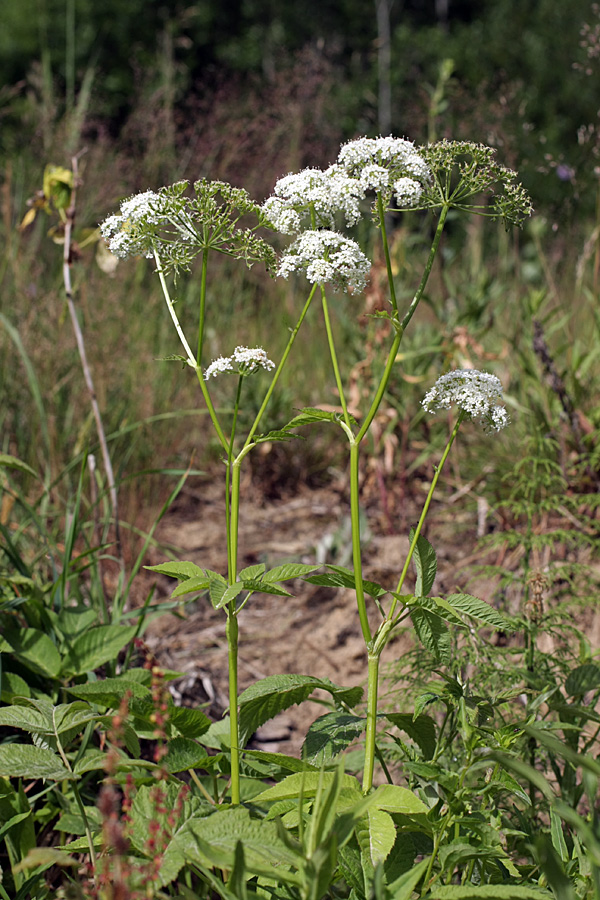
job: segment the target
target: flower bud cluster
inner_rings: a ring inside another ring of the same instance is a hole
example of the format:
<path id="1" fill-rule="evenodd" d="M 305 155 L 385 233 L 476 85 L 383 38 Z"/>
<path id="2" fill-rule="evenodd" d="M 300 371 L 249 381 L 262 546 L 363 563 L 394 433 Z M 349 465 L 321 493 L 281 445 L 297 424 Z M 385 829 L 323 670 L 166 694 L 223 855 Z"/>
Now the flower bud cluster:
<path id="1" fill-rule="evenodd" d="M 510 422 L 505 408 L 501 403 L 503 398 L 501 381 L 492 374 L 470 369 L 452 371 L 440 377 L 425 397 L 422 404 L 425 410 L 432 413 L 440 409 L 450 409 L 454 404 L 470 417 L 482 420 L 489 432 L 498 432 Z"/>

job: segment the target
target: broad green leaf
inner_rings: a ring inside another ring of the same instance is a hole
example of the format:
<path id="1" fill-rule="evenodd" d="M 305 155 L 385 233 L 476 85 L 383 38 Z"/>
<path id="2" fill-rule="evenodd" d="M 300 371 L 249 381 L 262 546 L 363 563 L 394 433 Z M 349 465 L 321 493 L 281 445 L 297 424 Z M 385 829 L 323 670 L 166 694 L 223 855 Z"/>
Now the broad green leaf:
<path id="1" fill-rule="evenodd" d="M 252 685 L 241 694 L 239 700 L 240 715 L 239 719 L 240 731 L 240 740 L 242 747 L 258 727 L 284 710 L 305 700 L 318 688 L 330 693 L 336 702 L 354 706 L 362 698 L 362 687 L 346 688 L 335 685 L 327 678 L 315 678 L 308 676 L 290 674 L 270 676 Z"/>
<path id="2" fill-rule="evenodd" d="M 530 765 L 519 759 L 497 751 L 495 751 L 489 754 L 491 759 L 500 763 L 500 765 L 522 778 L 530 782 L 545 796 L 547 800 L 553 801 L 555 797 L 554 791 L 544 776 Z"/>
<path id="3" fill-rule="evenodd" d="M 362 852 L 368 854 L 368 859 L 374 867 L 385 860 L 393 847 L 396 837 L 396 831 L 394 823 L 390 815 L 386 812 L 374 806 L 369 808 L 357 827 L 356 832 Z"/>
<path id="4" fill-rule="evenodd" d="M 565 683 L 565 689 L 568 695 L 572 696 L 581 695 L 600 687 L 600 667 L 592 663 L 588 663 L 575 668 L 568 676 Z"/>
<path id="5" fill-rule="evenodd" d="M 212 724 L 210 719 L 200 710 L 186 707 L 178 707 L 170 705 L 168 713 L 170 723 L 183 737 L 190 738 L 196 738 L 205 733 Z"/>
<path id="6" fill-rule="evenodd" d="M 118 708 L 123 698 L 127 694 L 140 699 L 151 699 L 151 691 L 144 685 L 127 677 L 130 673 L 126 672 L 124 676 L 113 677 L 78 685 L 68 688 L 68 692 L 81 699 L 109 708 Z"/>
<path id="7" fill-rule="evenodd" d="M 249 566 L 241 570 L 238 574 L 238 580 L 242 581 L 246 579 L 254 579 L 258 578 L 264 574 L 267 566 L 263 563 L 254 565 Z"/>
<path id="8" fill-rule="evenodd" d="M 301 792 L 305 798 L 315 797 L 320 784 L 325 788 L 329 787 L 333 782 L 336 776 L 334 772 L 308 771 L 291 774 L 272 787 L 268 788 L 253 798 L 257 802 L 275 801 L 298 798 Z M 359 784 L 354 776 L 344 774 L 341 781 L 342 786 L 356 794 L 357 801 L 362 798 Z"/>
<path id="9" fill-rule="evenodd" d="M 450 636 L 447 628 L 441 617 L 422 608 L 411 608 L 410 615 L 416 634 L 425 648 L 434 655 L 441 664 L 448 665 L 451 660 Z"/>
<path id="10" fill-rule="evenodd" d="M 21 460 L 9 454 L 0 453 L 0 467 L 17 469 L 24 473 L 32 475 L 39 480 L 39 475 L 27 464 Z"/>
<path id="11" fill-rule="evenodd" d="M 300 878 L 286 868 L 298 863 L 297 854 L 289 849 L 279 835 L 276 827 L 272 822 L 251 818 L 249 812 L 241 806 L 223 810 L 218 810 L 211 815 L 190 820 L 170 843 L 191 863 L 198 862 L 205 866 L 222 865 L 224 853 L 231 870 L 235 859 L 235 851 L 238 841 L 242 841 L 248 870 L 257 875 L 273 876 L 275 867 L 278 880 L 283 882 L 298 883 Z"/>
<path id="12" fill-rule="evenodd" d="M 18 659 L 22 661 L 31 669 L 51 678 L 57 677 L 61 667 L 61 655 L 49 636 L 36 628 L 21 628 L 8 630 L 4 635 Z"/>
<path id="13" fill-rule="evenodd" d="M 59 614 L 55 616 L 55 626 L 66 639 L 74 638 L 91 628 L 97 621 L 98 616 L 96 610 L 87 608 L 64 608 Z"/>
<path id="14" fill-rule="evenodd" d="M 310 583 L 319 586 L 324 586 L 345 587 L 355 591 L 356 583 L 354 573 L 350 570 L 343 567 L 335 566 L 329 566 L 330 572 L 308 577 L 305 580 Z M 371 581 L 363 580 L 363 590 L 370 596 L 374 598 L 379 598 L 388 592 L 380 585 Z"/>
<path id="15" fill-rule="evenodd" d="M 279 753 L 263 751 L 244 750 L 244 758 L 249 757 L 258 761 L 267 763 L 272 767 L 292 772 L 315 771 L 315 767 L 308 762 L 298 758 Z"/>
<path id="16" fill-rule="evenodd" d="M 406 732 L 410 738 L 414 740 L 421 749 L 425 759 L 429 759 L 433 756 L 436 746 L 436 728 L 434 720 L 430 716 L 424 715 L 419 715 L 415 718 L 413 714 L 401 713 L 385 713 L 385 718 L 400 729 Z"/>
<path id="17" fill-rule="evenodd" d="M 207 769 L 213 765 L 215 757 L 208 756 L 204 748 L 191 739 L 183 737 L 177 737 L 168 741 L 166 755 L 162 758 L 161 763 L 171 775 L 190 769 Z"/>
<path id="18" fill-rule="evenodd" d="M 465 615 L 478 620 L 491 627 L 506 631 L 513 631 L 512 626 L 508 619 L 498 612 L 494 607 L 482 600 L 469 594 L 459 593 L 450 595 L 446 598 L 433 598 L 438 605 L 445 606 L 455 613 Z"/>
<path id="19" fill-rule="evenodd" d="M 302 750 L 302 757 L 316 765 L 329 762 L 361 736 L 365 728 L 365 719 L 348 713 L 340 712 L 332 712 L 318 718 L 308 729 Z"/>
<path id="20" fill-rule="evenodd" d="M 241 592 L 246 589 L 245 584 L 240 583 L 236 583 L 232 585 L 228 585 L 224 591 L 220 595 L 219 599 L 215 601 L 215 597 L 211 586 L 211 600 L 215 609 L 219 609 L 225 606 L 232 601 L 236 599 Z M 218 590 L 220 593 L 221 587 L 218 581 Z"/>
<path id="21" fill-rule="evenodd" d="M 554 894 L 542 888 L 523 885 L 497 884 L 487 884 L 483 885 L 440 885 L 432 887 L 429 897 L 433 900 L 542 900 L 546 899 L 554 900 Z"/>
<path id="22" fill-rule="evenodd" d="M 228 587 L 228 584 L 225 578 L 215 573 L 213 577 L 210 578 L 209 585 L 209 595 L 211 603 L 215 609 L 219 609 L 221 604 L 221 600 Z"/>
<path id="23" fill-rule="evenodd" d="M 300 435 L 296 435 L 284 429 L 280 429 L 256 436 L 253 439 L 253 443 L 257 444 L 269 442 L 287 442 L 296 439 L 302 439 Z"/>
<path id="24" fill-rule="evenodd" d="M 189 561 L 175 561 L 152 566 L 144 566 L 145 569 L 179 579 L 199 578 L 205 576 L 204 570 L 197 565 Z"/>
<path id="25" fill-rule="evenodd" d="M 170 597 L 173 598 L 179 597 L 194 592 L 207 590 L 210 586 L 210 581 L 205 574 L 197 577 L 191 577 L 188 579 L 184 580 L 171 592 Z"/>
<path id="26" fill-rule="evenodd" d="M 16 697 L 29 697 L 31 693 L 28 683 L 20 676 L 12 672 L 2 671 L 0 700 L 4 703 L 9 704 Z"/>
<path id="27" fill-rule="evenodd" d="M 435 552 L 432 546 L 423 535 L 419 535 L 413 554 L 413 559 L 417 574 L 415 588 L 415 594 L 417 597 L 428 596 L 435 580 L 437 569 L 437 560 Z M 412 543 L 414 535 L 414 529 L 410 530 L 410 539 Z"/>
<path id="28" fill-rule="evenodd" d="M 321 567 L 318 565 L 312 565 L 291 563 L 278 566 L 265 572 L 263 576 L 262 580 L 272 583 L 277 582 L 281 582 L 305 576 Z M 238 577 L 242 578 L 242 572 Z"/>
<path id="29" fill-rule="evenodd" d="M 428 813 L 429 809 L 413 792 L 406 788 L 390 784 L 379 785 L 372 796 L 374 797 L 373 803 L 375 808 L 393 813 L 401 813 L 408 816 Z"/>
<path id="30" fill-rule="evenodd" d="M 570 857 L 566 844 L 562 824 L 560 818 L 552 808 L 550 811 L 551 837 L 552 845 L 559 855 L 561 860 L 566 863 Z"/>
<path id="31" fill-rule="evenodd" d="M 287 429 L 304 425 L 325 421 L 336 422 L 336 414 L 333 412 L 310 407 L 306 407 L 301 410 L 299 414 L 292 419 L 284 428 Z"/>
<path id="32" fill-rule="evenodd" d="M 0 725 L 14 728 L 18 728 L 31 733 L 47 733 L 51 727 L 50 723 L 44 715 L 36 709 L 16 705 L 0 708 Z"/>
<path id="33" fill-rule="evenodd" d="M 62 673 L 66 675 L 82 675 L 97 668 L 110 660 L 115 660 L 118 654 L 134 637 L 137 631 L 137 626 L 109 625 L 99 625 L 77 638 L 63 662 Z"/>
<path id="34" fill-rule="evenodd" d="M 100 750 L 92 749 L 84 753 L 74 766 L 74 771 L 76 775 L 80 775 L 86 772 L 95 771 L 100 771 L 106 767 L 106 753 Z M 122 757 L 129 762 L 129 757 Z"/>
<path id="35" fill-rule="evenodd" d="M 20 778 L 36 779 L 43 778 L 54 781 L 59 781 L 71 779 L 72 775 L 63 765 L 58 755 L 53 751 L 33 746 L 14 743 L 0 745 L 0 776 L 10 778 Z"/>
<path id="36" fill-rule="evenodd" d="M 410 900 L 420 880 L 427 870 L 429 863 L 429 858 L 426 858 L 401 875 L 388 886 L 389 896 L 394 900 Z"/>
<path id="37" fill-rule="evenodd" d="M 254 592 L 260 592 L 280 596 L 292 596 L 287 590 L 263 579 L 257 579 L 255 580 L 248 580 L 244 581 L 243 585 L 246 590 Z"/>
<path id="38" fill-rule="evenodd" d="M 44 866 L 55 865 L 68 867 L 73 866 L 79 866 L 80 862 L 66 852 L 55 848 L 45 847 L 35 847 L 30 850 L 25 858 L 14 867 L 13 872 L 20 872 L 40 866 Z"/>

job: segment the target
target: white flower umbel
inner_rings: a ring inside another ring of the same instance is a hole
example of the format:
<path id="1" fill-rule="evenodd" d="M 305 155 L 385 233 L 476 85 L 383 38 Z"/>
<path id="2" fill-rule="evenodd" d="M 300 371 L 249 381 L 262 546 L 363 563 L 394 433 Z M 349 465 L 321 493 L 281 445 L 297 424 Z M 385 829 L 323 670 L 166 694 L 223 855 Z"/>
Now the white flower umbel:
<path id="1" fill-rule="evenodd" d="M 372 190 L 381 195 L 385 202 L 389 204 L 394 190 L 402 207 L 413 207 L 418 204 L 423 187 L 431 181 L 431 170 L 412 142 L 390 136 L 375 138 L 359 138 L 342 145 L 338 158 L 338 165 L 349 177 L 358 179 L 365 191 Z"/>
<path id="2" fill-rule="evenodd" d="M 314 215 L 314 222 L 317 226 L 333 228 L 337 213 L 344 215 L 347 226 L 352 226 L 360 217 L 360 201 L 364 196 L 364 191 L 356 179 L 350 178 L 342 168 L 334 165 L 324 171 L 316 168 L 308 168 L 296 174 L 289 174 L 278 180 L 274 189 L 274 195 L 266 200 L 262 208 L 267 220 L 279 231 L 285 234 L 294 234 L 300 231 L 304 222 L 311 224 L 311 214 Z"/>
<path id="3" fill-rule="evenodd" d="M 425 397 L 422 404 L 425 410 L 432 413 L 440 409 L 449 409 L 454 404 L 470 417 L 482 420 L 489 431 L 495 432 L 501 430 L 510 422 L 505 408 L 502 404 L 502 385 L 498 378 L 494 375 L 476 370 L 457 370 L 441 376 Z"/>
<path id="4" fill-rule="evenodd" d="M 208 366 L 205 373 L 205 378 L 215 377 L 222 373 L 231 372 L 243 375 L 250 375 L 262 368 L 269 371 L 275 368 L 275 363 L 268 358 L 266 352 L 261 348 L 250 348 L 238 346 L 231 357 L 219 357 Z"/>
<path id="5" fill-rule="evenodd" d="M 133 196 L 122 203 L 120 209 L 120 214 L 109 216 L 100 226 L 101 234 L 107 242 L 109 250 L 118 257 L 124 258 L 142 255 L 149 258 L 153 256 L 153 248 L 156 243 L 154 236 L 155 228 L 165 223 L 166 199 L 154 191 L 147 191 Z"/>
<path id="6" fill-rule="evenodd" d="M 281 260 L 278 274 L 287 279 L 292 272 L 304 272 L 309 282 L 321 284 L 330 283 L 336 288 L 346 290 L 351 289 L 359 292 L 364 289 L 370 268 L 370 262 L 356 242 L 336 232 L 324 230 L 303 232 L 289 248 Z"/>

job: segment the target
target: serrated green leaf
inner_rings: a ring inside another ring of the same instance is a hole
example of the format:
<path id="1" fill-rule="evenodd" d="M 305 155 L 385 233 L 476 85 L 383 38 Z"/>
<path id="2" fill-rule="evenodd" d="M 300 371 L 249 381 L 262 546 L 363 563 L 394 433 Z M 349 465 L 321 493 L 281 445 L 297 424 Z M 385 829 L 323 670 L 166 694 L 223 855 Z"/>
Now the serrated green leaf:
<path id="1" fill-rule="evenodd" d="M 571 671 L 565 682 L 565 689 L 568 695 L 572 696 L 581 695 L 600 687 L 600 667 L 592 663 L 588 663 L 577 667 Z"/>
<path id="2" fill-rule="evenodd" d="M 240 714 L 239 718 L 240 734 L 240 742 L 243 746 L 256 729 L 282 711 L 307 699 L 314 690 L 321 689 L 330 693 L 337 702 L 353 706 L 362 698 L 362 687 L 346 688 L 335 685 L 327 678 L 315 678 L 308 676 L 290 674 L 270 676 L 252 685 L 241 694 L 239 700 Z"/>
<path id="3" fill-rule="evenodd" d="M 422 715 L 417 715 L 401 713 L 385 713 L 385 718 L 400 729 L 406 732 L 410 738 L 414 740 L 421 749 L 425 759 L 429 759 L 433 756 L 436 746 L 436 728 L 434 720 L 430 716 Z"/>
<path id="4" fill-rule="evenodd" d="M 317 423 L 324 421 L 336 422 L 336 416 L 333 412 L 310 407 L 306 407 L 301 410 L 299 414 L 293 418 L 290 422 L 286 424 L 285 429 L 297 427 L 304 425 Z"/>
<path id="5" fill-rule="evenodd" d="M 415 588 L 415 594 L 417 597 L 428 596 L 435 580 L 437 569 L 437 560 L 435 552 L 432 546 L 423 535 L 419 535 L 413 554 L 413 559 L 417 574 Z M 410 539 L 412 543 L 414 535 L 414 529 L 410 530 Z"/>
<path id="6" fill-rule="evenodd" d="M 184 580 L 174 588 L 170 595 L 172 599 L 186 595 L 195 592 L 208 590 L 210 586 L 210 581 L 206 575 L 201 575 L 203 576 L 194 577 Z"/>
<path id="7" fill-rule="evenodd" d="M 27 682 L 20 676 L 12 672 L 2 671 L 0 700 L 4 703 L 9 704 L 17 697 L 31 697 L 31 691 Z"/>
<path id="8" fill-rule="evenodd" d="M 384 862 L 393 847 L 396 837 L 396 831 L 394 823 L 390 815 L 381 809 L 374 806 L 367 810 L 366 814 L 362 821 L 366 822 L 366 827 L 362 829 L 357 828 L 357 833 L 363 852 L 367 852 L 371 863 L 374 866 Z M 362 845 L 366 838 L 366 844 Z"/>
<path id="9" fill-rule="evenodd" d="M 241 592 L 246 589 L 250 590 L 250 588 L 246 588 L 246 585 L 241 583 L 236 583 L 232 585 L 228 585 L 225 590 L 221 593 L 219 598 L 216 599 L 218 593 L 221 589 L 220 582 L 218 582 L 218 587 L 214 594 L 211 587 L 211 600 L 215 609 L 221 609 L 229 603 L 236 599 Z"/>
<path id="10" fill-rule="evenodd" d="M 318 565 L 298 564 L 292 563 L 278 566 L 265 572 L 262 581 L 273 583 L 276 582 L 281 582 L 305 576 L 321 567 Z"/>
<path id="11" fill-rule="evenodd" d="M 118 654 L 134 637 L 137 631 L 137 626 L 109 625 L 99 625 L 81 635 L 72 646 L 63 662 L 62 674 L 74 676 L 85 674 L 116 658 Z"/>
<path id="12" fill-rule="evenodd" d="M 215 609 L 219 609 L 222 598 L 229 585 L 223 577 L 215 573 L 215 577 L 211 577 L 209 581 L 209 595 L 211 603 Z"/>
<path id="13" fill-rule="evenodd" d="M 427 814 L 429 811 L 428 807 L 410 790 L 396 785 L 385 784 L 379 786 L 372 795 L 374 798 L 373 802 L 375 808 L 387 811 L 393 813 L 399 813 L 410 816 L 412 815 Z"/>
<path id="14" fill-rule="evenodd" d="M 130 677 L 132 673 L 129 671 L 122 676 L 112 677 L 79 685 L 75 685 L 67 689 L 69 693 L 81 699 L 109 708 L 117 708 L 126 694 L 139 699 L 151 700 L 151 692 L 148 687 Z"/>
<path id="15" fill-rule="evenodd" d="M 211 726 L 211 721 L 201 710 L 184 707 L 169 706 L 168 714 L 170 722 L 183 737 L 192 738 L 197 738 L 205 733 Z"/>
<path id="16" fill-rule="evenodd" d="M 90 751 L 86 751 L 82 757 L 77 762 L 74 766 L 74 771 L 77 776 L 91 771 L 100 771 L 106 767 L 107 753 L 100 750 L 94 749 Z"/>
<path id="17" fill-rule="evenodd" d="M 269 442 L 287 442 L 296 439 L 304 439 L 299 435 L 294 434 L 284 429 L 280 429 L 256 436 L 252 439 L 254 444 Z"/>
<path id="18" fill-rule="evenodd" d="M 63 765 L 58 755 L 50 750 L 28 745 L 13 743 L 0 746 L 0 776 L 10 778 L 25 778 L 36 779 L 43 778 L 53 781 L 59 781 L 71 779 L 72 775 Z"/>
<path id="19" fill-rule="evenodd" d="M 422 608 L 411 608 L 410 615 L 416 633 L 424 647 L 435 656 L 436 660 L 445 666 L 451 662 L 451 653 L 450 636 L 447 628 L 441 617 Z"/>
<path id="20" fill-rule="evenodd" d="M 315 767 L 305 760 L 279 753 L 263 751 L 249 750 L 244 750 L 244 757 L 249 757 L 256 760 L 267 763 L 275 769 L 276 768 L 292 772 L 317 771 Z"/>
<path id="21" fill-rule="evenodd" d="M 190 561 L 174 561 L 152 566 L 144 566 L 145 569 L 179 579 L 187 579 L 195 577 L 198 578 L 206 575 L 203 569 Z"/>
<path id="22" fill-rule="evenodd" d="M 317 766 L 331 761 L 356 740 L 360 737 L 365 728 L 366 719 L 341 712 L 332 712 L 318 718 L 308 729 L 302 750 L 302 757 Z"/>
<path id="23" fill-rule="evenodd" d="M 292 596 L 287 590 L 262 579 L 244 581 L 243 585 L 244 589 L 254 592 L 260 592 L 272 595 L 281 596 Z"/>
<path id="24" fill-rule="evenodd" d="M 438 605 L 446 605 L 452 612 L 465 615 L 478 620 L 491 627 L 506 631 L 513 631 L 512 627 L 508 619 L 501 614 L 489 604 L 482 600 L 469 594 L 459 593 L 450 595 L 446 598 L 433 598 Z"/>
<path id="25" fill-rule="evenodd" d="M 177 737 L 168 741 L 166 755 L 162 758 L 161 763 L 170 774 L 174 774 L 191 769 L 209 769 L 213 765 L 214 757 L 208 756 L 205 750 L 193 740 L 185 737 Z"/>
<path id="26" fill-rule="evenodd" d="M 249 566 L 241 570 L 238 574 L 238 580 L 242 581 L 245 579 L 253 579 L 258 578 L 265 573 L 266 567 L 265 563 L 262 563 L 250 566 Z"/>
<path id="27" fill-rule="evenodd" d="M 344 587 L 355 590 L 356 584 L 354 573 L 350 570 L 336 566 L 329 566 L 330 572 L 308 577 L 305 580 L 310 583 L 320 586 L 325 586 Z M 363 590 L 370 596 L 374 598 L 378 598 L 388 593 L 382 586 L 374 582 L 367 580 L 363 580 Z"/>
<path id="28" fill-rule="evenodd" d="M 320 785 L 324 789 L 330 787 L 336 776 L 335 772 L 305 771 L 291 774 L 272 787 L 268 788 L 253 798 L 255 802 L 268 802 L 298 798 L 301 792 L 306 799 L 315 797 Z M 362 795 L 358 781 L 353 775 L 343 774 L 341 785 L 355 794 L 357 801 L 361 799 Z"/>

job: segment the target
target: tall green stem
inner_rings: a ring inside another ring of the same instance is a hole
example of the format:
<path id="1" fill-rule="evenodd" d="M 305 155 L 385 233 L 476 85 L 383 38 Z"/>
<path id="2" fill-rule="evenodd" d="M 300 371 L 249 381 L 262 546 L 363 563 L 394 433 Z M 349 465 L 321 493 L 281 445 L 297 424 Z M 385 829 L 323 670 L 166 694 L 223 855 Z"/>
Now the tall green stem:
<path id="1" fill-rule="evenodd" d="M 361 627 L 365 644 L 369 647 L 371 643 L 372 637 L 367 614 L 362 572 L 360 529 L 359 480 L 359 444 L 353 440 L 350 445 L 350 477 L 351 511 L 352 545 L 354 574 L 357 604 Z"/>
<path id="2" fill-rule="evenodd" d="M 408 571 L 411 560 L 419 537 L 434 493 L 440 476 L 453 443 L 458 433 L 461 424 L 466 414 L 465 411 L 461 411 L 459 415 L 439 463 L 435 470 L 434 476 L 418 523 L 415 529 L 404 566 L 395 593 L 399 594 L 401 590 Z M 388 621 L 392 619 L 398 602 L 398 598 L 394 596 L 387 618 Z"/>
<path id="3" fill-rule="evenodd" d="M 377 208 L 379 217 L 379 221 L 386 266 L 390 296 L 394 316 L 398 315 L 398 309 L 393 276 L 389 246 L 385 221 L 385 211 L 381 194 L 377 194 Z"/>
<path id="4" fill-rule="evenodd" d="M 231 801 L 232 805 L 240 805 L 239 744 L 238 699 L 238 622 L 235 609 L 235 600 L 228 605 L 226 632 L 228 651 L 229 696 L 230 714 L 230 725 Z"/>
<path id="5" fill-rule="evenodd" d="M 281 360 L 275 372 L 271 383 L 244 444 L 244 449 L 248 447 L 254 436 L 271 397 L 280 375 L 287 360 L 299 330 L 307 313 L 317 288 L 316 283 L 311 290 L 298 320 L 295 326 L 292 330 L 288 342 Z"/>
<path id="6" fill-rule="evenodd" d="M 365 743 L 365 758 L 362 787 L 365 794 L 372 788 L 374 769 L 378 697 L 378 679 L 381 650 L 369 653 L 368 658 L 367 716 Z"/>
<path id="7" fill-rule="evenodd" d="M 202 255 L 201 277 L 200 286 L 200 303 L 199 316 L 198 337 L 196 363 L 198 367 L 201 365 L 204 333 L 206 296 L 207 269 L 208 263 L 208 249 L 204 248 Z"/>
<path id="8" fill-rule="evenodd" d="M 344 417 L 344 420 L 348 430 L 351 431 L 351 424 L 344 392 L 333 336 L 326 295 L 323 286 L 321 285 L 322 306 L 331 359 L 339 395 Z"/>

